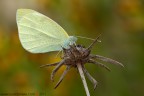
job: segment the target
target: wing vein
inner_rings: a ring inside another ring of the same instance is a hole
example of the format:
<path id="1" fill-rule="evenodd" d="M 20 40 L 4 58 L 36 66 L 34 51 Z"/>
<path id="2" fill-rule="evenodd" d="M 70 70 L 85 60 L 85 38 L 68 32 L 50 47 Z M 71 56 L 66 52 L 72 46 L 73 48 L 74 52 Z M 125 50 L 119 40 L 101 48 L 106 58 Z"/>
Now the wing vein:
<path id="1" fill-rule="evenodd" d="M 45 32 L 40 30 L 36 28 L 31 27 L 23 24 L 19 24 L 19 25 L 33 29 L 42 33 L 46 35 L 47 36 L 49 36 L 49 35 L 45 33 Z M 50 37 L 57 39 L 56 37 L 50 36 Z"/>
<path id="2" fill-rule="evenodd" d="M 45 47 L 47 46 L 43 46 L 47 44 L 46 42 L 45 44 L 37 46 L 32 47 L 30 48 L 26 48 L 29 50 L 33 49 L 40 46 L 42 47 L 40 48 Z M 51 45 L 46 45 L 49 46 L 53 46 Z M 57 44 L 57 45 L 61 45 L 59 44 Z M 56 44 L 55 44 L 55 45 L 56 45 Z"/>
<path id="3" fill-rule="evenodd" d="M 29 35 L 39 38 L 39 39 L 43 39 L 44 38 L 40 38 L 38 37 L 43 37 L 39 35 L 29 34 L 30 33 L 26 34 L 28 33 L 21 33 L 23 32 L 19 33 L 25 35 Z M 59 40 L 61 39 L 50 37 L 51 39 L 55 39 Z M 47 34 L 47 36 L 48 36 L 48 35 Z"/>
<path id="4" fill-rule="evenodd" d="M 38 25 L 40 25 L 36 22 L 33 22 L 35 21 L 28 19 L 30 18 L 24 17 L 22 18 L 25 19 L 34 23 Z"/>

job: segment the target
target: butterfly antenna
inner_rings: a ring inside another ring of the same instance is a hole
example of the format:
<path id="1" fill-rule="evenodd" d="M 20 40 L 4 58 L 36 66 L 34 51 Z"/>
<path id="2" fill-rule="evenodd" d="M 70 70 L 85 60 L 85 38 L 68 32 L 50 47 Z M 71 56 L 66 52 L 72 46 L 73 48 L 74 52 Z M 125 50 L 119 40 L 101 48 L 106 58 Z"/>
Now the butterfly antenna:
<path id="1" fill-rule="evenodd" d="M 96 42 L 101 42 L 99 39 L 101 35 L 101 33 L 92 43 L 87 49 L 88 50 L 89 50 L 93 47 Z"/>
<path id="2" fill-rule="evenodd" d="M 77 37 L 86 39 L 94 41 L 95 39 L 90 38 L 81 36 L 75 36 Z"/>

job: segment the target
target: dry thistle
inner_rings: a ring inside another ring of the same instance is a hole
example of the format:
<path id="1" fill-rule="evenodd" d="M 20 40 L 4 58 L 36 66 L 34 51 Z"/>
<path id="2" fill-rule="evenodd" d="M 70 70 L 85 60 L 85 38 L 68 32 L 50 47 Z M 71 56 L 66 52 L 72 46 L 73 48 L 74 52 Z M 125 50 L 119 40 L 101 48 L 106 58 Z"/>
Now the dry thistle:
<path id="1" fill-rule="evenodd" d="M 58 82 L 55 86 L 54 88 L 56 89 L 62 81 L 64 77 L 71 68 L 73 67 L 78 69 L 80 73 L 84 86 L 84 87 L 86 91 L 87 96 L 90 96 L 85 78 L 83 72 L 85 73 L 88 78 L 92 83 L 94 85 L 94 89 L 95 89 L 97 85 L 97 81 L 91 76 L 84 66 L 87 63 L 91 63 L 102 67 L 108 70 L 109 72 L 110 70 L 110 68 L 103 64 L 97 61 L 98 60 L 99 60 L 110 63 L 122 66 L 123 67 L 124 67 L 123 64 L 115 60 L 105 57 L 98 55 L 89 54 L 91 53 L 92 46 L 93 47 L 96 42 L 100 42 L 99 40 L 100 34 L 92 43 L 88 48 L 83 47 L 85 46 L 79 45 L 70 45 L 70 48 L 68 49 L 63 48 L 63 53 L 64 53 L 62 57 L 61 56 L 62 60 L 59 62 L 51 64 L 46 64 L 39 67 L 57 66 L 53 69 L 53 70 L 51 74 L 51 80 L 53 81 L 54 76 L 55 74 L 63 64 L 64 66 L 65 64 L 66 68 L 60 78 Z"/>

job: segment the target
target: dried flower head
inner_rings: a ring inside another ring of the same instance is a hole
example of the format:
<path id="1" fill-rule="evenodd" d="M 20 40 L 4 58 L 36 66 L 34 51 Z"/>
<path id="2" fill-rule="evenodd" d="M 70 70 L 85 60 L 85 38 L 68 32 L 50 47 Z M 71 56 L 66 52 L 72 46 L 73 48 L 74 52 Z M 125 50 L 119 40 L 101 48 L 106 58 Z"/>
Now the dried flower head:
<path id="1" fill-rule="evenodd" d="M 80 65 L 80 66 L 88 78 L 93 84 L 94 85 L 94 89 L 96 88 L 97 82 L 89 73 L 84 66 L 87 63 L 91 63 L 102 67 L 108 70 L 109 71 L 111 70 L 105 65 L 97 61 L 98 60 L 99 60 L 110 63 L 122 66 L 123 67 L 124 67 L 123 64 L 117 61 L 103 56 L 97 55 L 95 55 L 91 54 L 91 50 L 94 45 L 96 42 L 100 42 L 99 39 L 100 36 L 98 36 L 91 45 L 87 48 L 83 47 L 85 46 L 79 45 L 70 45 L 70 48 L 68 49 L 63 48 L 63 56 L 61 57 L 62 59 L 61 61 L 53 64 L 48 64 L 40 66 L 40 67 L 55 66 L 56 66 L 52 72 L 51 75 L 51 80 L 53 81 L 54 76 L 55 74 L 63 64 L 64 66 L 65 64 L 66 68 L 60 78 L 58 82 L 54 88 L 57 88 L 62 81 L 64 77 L 67 73 L 72 67 L 79 69 L 78 65 Z"/>

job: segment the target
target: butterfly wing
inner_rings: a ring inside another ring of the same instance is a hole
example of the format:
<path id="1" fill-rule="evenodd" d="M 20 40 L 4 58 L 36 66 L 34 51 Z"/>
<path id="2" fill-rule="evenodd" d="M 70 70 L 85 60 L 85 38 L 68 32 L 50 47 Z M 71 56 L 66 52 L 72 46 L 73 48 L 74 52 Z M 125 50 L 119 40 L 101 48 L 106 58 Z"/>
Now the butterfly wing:
<path id="1" fill-rule="evenodd" d="M 68 35 L 63 28 L 54 21 L 47 17 L 42 14 L 30 9 L 18 9 L 17 12 L 17 23 L 19 32 L 19 36 L 22 46 L 28 51 L 32 53 L 42 53 L 46 52 L 55 51 L 61 50 L 61 46 L 65 40 L 66 40 L 70 37 Z"/>

